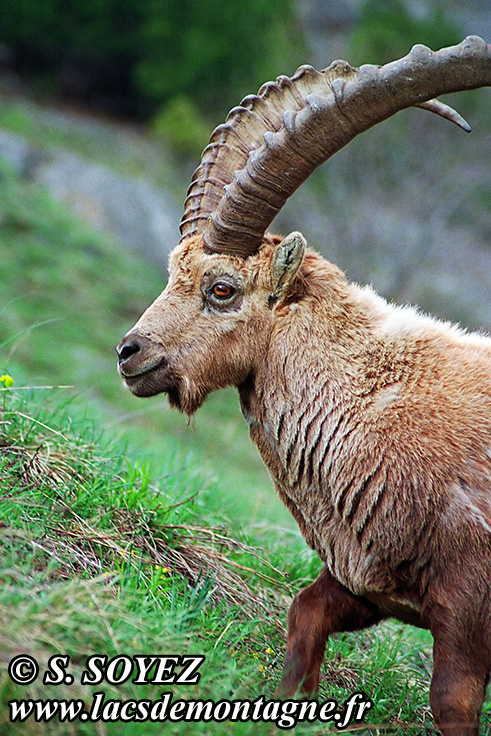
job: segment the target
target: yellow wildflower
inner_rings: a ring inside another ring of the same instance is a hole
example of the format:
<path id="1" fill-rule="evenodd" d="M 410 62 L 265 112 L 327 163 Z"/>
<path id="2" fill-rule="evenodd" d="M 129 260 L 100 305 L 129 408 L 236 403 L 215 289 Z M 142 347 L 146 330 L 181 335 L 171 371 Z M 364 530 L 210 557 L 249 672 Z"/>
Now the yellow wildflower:
<path id="1" fill-rule="evenodd" d="M 171 573 L 172 571 L 170 568 L 164 567 L 157 564 L 153 566 L 156 571 L 160 571 L 162 573 Z"/>
<path id="2" fill-rule="evenodd" d="M 4 383 L 3 384 L 4 388 L 9 388 L 13 386 L 14 382 L 13 378 L 9 375 L 5 374 L 0 376 L 0 384 Z"/>

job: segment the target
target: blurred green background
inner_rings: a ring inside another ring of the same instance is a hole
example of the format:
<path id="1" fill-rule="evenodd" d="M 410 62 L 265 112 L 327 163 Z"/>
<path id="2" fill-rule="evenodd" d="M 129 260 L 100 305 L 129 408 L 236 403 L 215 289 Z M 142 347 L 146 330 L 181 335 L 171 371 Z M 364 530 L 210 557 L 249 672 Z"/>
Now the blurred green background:
<path id="1" fill-rule="evenodd" d="M 485 26 L 489 21 L 485 8 L 477 14 L 474 2 L 442 2 L 427 0 L 412 4 L 403 0 L 353 0 L 349 2 L 314 0 L 244 0 L 239 3 L 216 0 L 95 0 L 89 3 L 79 0 L 61 1 L 5 0 L 0 11 L 0 41 L 3 45 L 3 62 L 46 93 L 140 120 L 154 119 L 158 131 L 170 136 L 173 144 L 184 149 L 202 130 L 201 125 L 221 121 L 228 109 L 263 82 L 283 73 L 292 73 L 299 64 L 312 61 L 312 54 L 323 44 L 321 64 L 326 65 L 338 50 L 348 55 L 351 63 L 383 63 L 406 53 L 413 43 L 424 43 L 434 49 L 460 41 L 465 25 Z"/>

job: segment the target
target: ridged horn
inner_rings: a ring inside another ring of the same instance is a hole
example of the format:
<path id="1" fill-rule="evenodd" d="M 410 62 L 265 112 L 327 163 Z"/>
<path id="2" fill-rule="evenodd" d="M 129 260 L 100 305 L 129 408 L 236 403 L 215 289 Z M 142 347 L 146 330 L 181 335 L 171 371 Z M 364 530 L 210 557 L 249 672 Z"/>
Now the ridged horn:
<path id="1" fill-rule="evenodd" d="M 491 46 L 476 36 L 470 36 L 458 45 L 434 52 L 422 45 L 414 46 L 407 56 L 383 66 L 364 65 L 357 69 L 342 61 L 336 61 L 320 72 L 309 66 L 301 66 L 292 78 L 282 77 L 261 87 L 258 94 L 245 97 L 240 106 L 231 110 L 225 123 L 215 129 L 189 188 L 180 229 L 183 237 L 202 232 L 206 250 L 245 257 L 256 251 L 268 227 L 287 199 L 315 169 L 359 134 L 402 109 L 418 106 L 445 117 L 469 132 L 470 127 L 453 109 L 435 99 L 438 95 L 491 85 Z"/>

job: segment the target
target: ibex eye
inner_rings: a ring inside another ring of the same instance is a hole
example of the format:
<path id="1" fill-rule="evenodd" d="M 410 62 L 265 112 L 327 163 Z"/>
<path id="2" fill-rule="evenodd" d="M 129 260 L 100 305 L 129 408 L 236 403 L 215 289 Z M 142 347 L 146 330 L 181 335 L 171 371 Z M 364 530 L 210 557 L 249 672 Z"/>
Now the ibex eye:
<path id="1" fill-rule="evenodd" d="M 212 287 L 211 292 L 216 298 L 221 299 L 226 299 L 231 297 L 236 291 L 228 284 L 221 282 L 216 282 Z"/>

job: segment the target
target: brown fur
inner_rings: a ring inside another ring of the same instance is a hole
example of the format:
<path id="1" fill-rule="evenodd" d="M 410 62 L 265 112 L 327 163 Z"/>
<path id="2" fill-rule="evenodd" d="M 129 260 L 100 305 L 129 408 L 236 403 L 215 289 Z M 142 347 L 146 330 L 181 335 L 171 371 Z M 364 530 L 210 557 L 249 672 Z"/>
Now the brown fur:
<path id="1" fill-rule="evenodd" d="M 280 290 L 272 263 L 282 247 L 281 239 L 267 235 L 258 253 L 246 259 L 206 253 L 199 235 L 182 242 L 172 254 L 169 285 L 120 345 L 122 375 L 135 395 L 147 396 L 166 390 L 173 404 L 189 414 L 196 410 L 209 392 L 231 384 L 238 387 L 243 413 L 280 496 L 297 521 L 307 542 L 327 565 L 316 582 L 298 595 L 290 610 L 286 665 L 280 691 L 287 695 L 316 691 L 327 637 L 334 632 L 362 628 L 389 616 L 430 629 L 435 641 L 431 704 L 437 723 L 448 736 L 475 736 L 491 665 L 491 341 L 405 309 L 392 307 L 369 290 L 349 283 L 339 269 L 308 250 L 298 271 L 289 266 Z M 238 291 L 231 303 L 215 304 L 207 291 L 218 278 L 228 280 Z"/>

